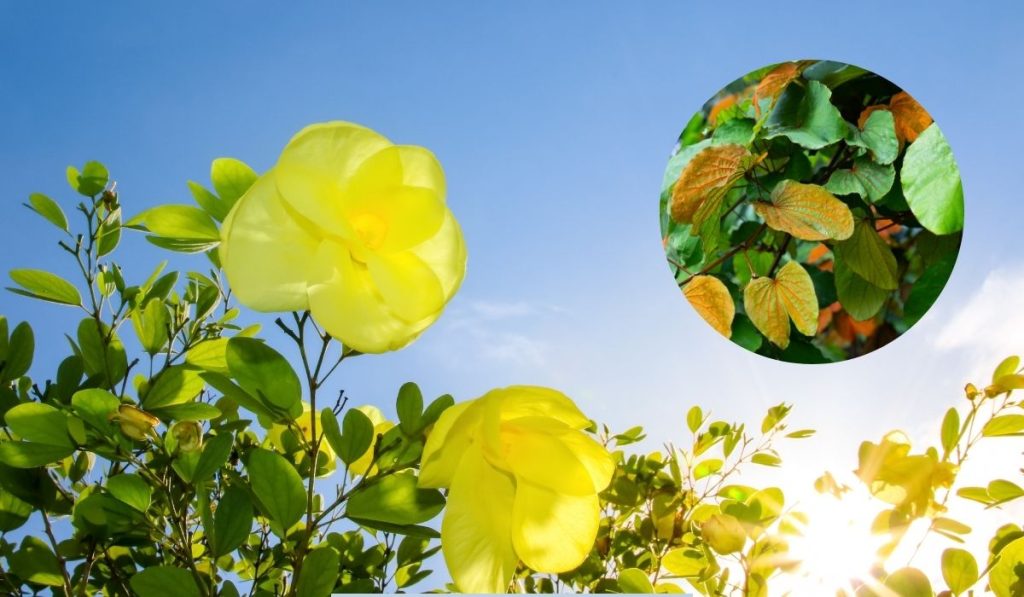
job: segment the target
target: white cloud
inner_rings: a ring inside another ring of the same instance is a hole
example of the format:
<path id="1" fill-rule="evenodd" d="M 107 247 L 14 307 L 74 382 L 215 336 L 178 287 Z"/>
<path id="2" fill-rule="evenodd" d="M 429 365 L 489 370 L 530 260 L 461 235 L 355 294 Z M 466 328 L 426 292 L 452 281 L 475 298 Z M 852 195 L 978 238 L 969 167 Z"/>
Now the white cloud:
<path id="1" fill-rule="evenodd" d="M 470 300 L 454 305 L 440 324 L 439 345 L 441 358 L 448 366 L 461 369 L 472 368 L 482 362 L 493 365 L 512 366 L 516 368 L 535 371 L 548 369 L 550 365 L 550 351 L 547 343 L 539 339 L 543 334 L 528 331 L 540 331 L 553 315 L 564 313 L 558 306 L 538 305 L 523 301 Z"/>
<path id="2" fill-rule="evenodd" d="M 1020 297 L 1024 297 L 1024 268 L 1018 267 L 995 270 L 988 275 L 982 284 L 936 336 L 936 347 L 943 350 L 960 349 L 966 358 L 967 371 L 981 380 L 1003 357 L 1024 351 L 1024 310 L 1014 308 Z"/>

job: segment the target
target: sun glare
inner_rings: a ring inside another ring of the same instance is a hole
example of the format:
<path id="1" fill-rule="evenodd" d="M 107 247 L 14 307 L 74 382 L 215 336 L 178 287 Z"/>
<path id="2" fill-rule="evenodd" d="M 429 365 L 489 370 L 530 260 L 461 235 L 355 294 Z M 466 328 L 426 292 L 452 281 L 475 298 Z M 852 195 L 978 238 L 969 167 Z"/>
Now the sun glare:
<path id="1" fill-rule="evenodd" d="M 877 553 L 885 539 L 871 533 L 872 522 L 879 510 L 879 503 L 865 490 L 858 488 L 847 493 L 840 499 L 828 494 L 814 494 L 801 501 L 796 509 L 807 514 L 807 522 L 800 530 L 802 535 L 790 538 L 790 554 L 800 562 L 798 570 L 788 581 L 787 593 L 793 595 L 823 595 L 834 594 L 841 589 L 851 589 L 859 584 L 872 581 L 871 569 L 879 563 Z"/>

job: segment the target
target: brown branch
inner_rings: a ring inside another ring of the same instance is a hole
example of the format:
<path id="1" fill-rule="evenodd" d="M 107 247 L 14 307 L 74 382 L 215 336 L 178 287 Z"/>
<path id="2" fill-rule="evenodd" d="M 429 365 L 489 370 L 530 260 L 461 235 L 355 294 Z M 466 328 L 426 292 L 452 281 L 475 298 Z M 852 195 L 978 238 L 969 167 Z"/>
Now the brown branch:
<path id="1" fill-rule="evenodd" d="M 767 228 L 767 224 L 762 224 L 759 228 L 746 239 L 703 268 L 700 272 L 691 275 L 678 284 L 680 287 L 684 286 L 692 280 L 695 276 L 705 274 L 719 265 L 729 258 L 741 251 L 749 248 L 755 239 L 760 236 L 763 231 Z"/>

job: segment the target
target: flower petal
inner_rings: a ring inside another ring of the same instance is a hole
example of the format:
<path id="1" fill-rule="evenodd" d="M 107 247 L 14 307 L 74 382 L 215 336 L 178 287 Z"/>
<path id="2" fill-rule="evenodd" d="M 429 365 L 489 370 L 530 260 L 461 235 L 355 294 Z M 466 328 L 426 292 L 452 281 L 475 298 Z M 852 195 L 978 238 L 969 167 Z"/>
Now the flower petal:
<path id="1" fill-rule="evenodd" d="M 368 157 L 359 167 L 343 188 L 343 208 L 349 219 L 355 221 L 368 214 L 382 222 L 386 231 L 379 240 L 376 248 L 384 252 L 400 251 L 422 243 L 435 235 L 443 224 L 447 211 L 444 202 L 445 184 L 443 172 L 438 162 L 427 149 L 411 146 L 389 146 Z"/>
<path id="2" fill-rule="evenodd" d="M 541 572 L 557 573 L 572 570 L 582 563 L 593 547 L 600 521 L 600 508 L 597 495 L 579 496 L 562 495 L 529 483 L 519 483 L 516 490 L 513 512 L 513 545 L 518 556 L 528 567 Z"/>
<path id="3" fill-rule="evenodd" d="M 278 162 L 280 174 L 278 186 L 286 201 L 300 213 L 311 221 L 333 233 L 345 235 L 348 231 L 343 224 L 347 221 L 341 214 L 342 189 L 366 159 L 391 145 L 390 141 L 374 131 L 352 123 L 336 121 L 318 124 L 307 127 L 294 136 L 282 152 Z"/>
<path id="4" fill-rule="evenodd" d="M 602 490 L 607 486 L 614 468 L 614 463 L 605 449 L 579 431 L 570 428 L 563 423 L 551 419 L 539 418 L 522 418 L 503 424 L 501 428 L 501 440 L 505 448 L 505 462 L 519 481 L 525 481 L 562 494 L 579 496 L 593 494 Z"/>
<path id="5" fill-rule="evenodd" d="M 590 426 L 590 421 L 579 409 L 571 399 L 564 394 L 554 389 L 538 386 L 510 386 L 503 389 L 493 391 L 501 396 L 503 400 L 500 406 L 501 420 L 507 421 L 522 417 L 546 417 L 555 419 L 577 429 L 582 429 Z"/>
<path id="6" fill-rule="evenodd" d="M 477 400 L 471 400 L 453 405 L 444 411 L 429 433 L 421 457 L 421 466 L 418 484 L 422 487 L 449 487 L 452 483 L 458 465 L 464 455 L 474 441 L 475 432 L 479 425 L 480 409 Z"/>
<path id="7" fill-rule="evenodd" d="M 450 299 L 458 289 L 465 275 L 467 258 L 465 242 L 459 225 L 451 212 L 446 210 L 445 219 L 437 233 L 431 238 L 409 250 L 428 265 L 441 282 L 442 290 L 446 301 Z"/>
<path id="8" fill-rule="evenodd" d="M 366 353 L 379 353 L 400 348 L 412 341 L 431 321 L 412 324 L 396 316 L 384 302 L 365 267 L 353 261 L 347 247 L 328 239 L 322 243 L 314 259 L 309 290 L 309 305 L 314 318 L 334 337 L 338 339 L 347 347 Z"/>
<path id="9" fill-rule="evenodd" d="M 276 311 L 303 310 L 308 308 L 307 283 L 309 267 L 320 243 L 302 222 L 292 217 L 276 190 L 274 172 L 272 171 L 258 179 L 232 210 L 222 228 L 221 261 L 233 292 L 241 303 L 258 311 Z"/>
<path id="10" fill-rule="evenodd" d="M 511 479 L 489 465 L 478 450 L 470 449 L 465 454 L 455 474 L 448 497 L 445 514 L 441 526 L 441 539 L 442 549 L 450 574 L 460 591 L 470 593 L 505 593 L 518 563 L 512 540 L 512 524 L 515 487 Z"/>
<path id="11" fill-rule="evenodd" d="M 390 255 L 380 255 L 370 254 L 367 263 L 369 273 L 378 290 L 386 303 L 396 315 L 409 322 L 416 322 L 425 318 L 437 316 L 445 303 L 442 287 L 437 277 L 425 263 L 412 253 L 404 252 Z"/>
<path id="12" fill-rule="evenodd" d="M 606 448 L 585 433 L 571 428 L 558 421 L 543 417 L 524 417 L 505 423 L 502 427 L 502 438 L 507 448 L 507 462 L 514 473 L 533 483 L 567 494 L 582 495 L 603 491 L 609 484 L 615 469 L 615 461 Z"/>

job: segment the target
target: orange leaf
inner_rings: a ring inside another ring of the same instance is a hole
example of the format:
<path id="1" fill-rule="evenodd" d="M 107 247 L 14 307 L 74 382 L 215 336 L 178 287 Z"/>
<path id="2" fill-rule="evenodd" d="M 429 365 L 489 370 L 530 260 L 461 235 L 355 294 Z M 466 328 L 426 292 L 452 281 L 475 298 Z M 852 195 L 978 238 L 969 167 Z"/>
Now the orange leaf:
<path id="1" fill-rule="evenodd" d="M 864 108 L 859 117 L 857 124 L 859 129 L 863 130 L 868 119 L 872 113 L 878 110 L 885 110 L 890 108 L 883 104 L 876 104 Z"/>
<path id="2" fill-rule="evenodd" d="M 762 99 L 771 98 L 773 105 L 775 99 L 789 83 L 793 81 L 801 72 L 801 66 L 796 63 L 788 62 L 777 66 L 766 74 L 758 84 L 755 89 L 753 97 L 753 102 L 756 114 L 760 116 L 760 103 Z"/>
<path id="3" fill-rule="evenodd" d="M 735 304 L 726 286 L 717 278 L 707 275 L 699 275 L 692 278 L 684 288 L 684 295 L 700 316 L 713 328 L 727 338 L 731 338 L 731 327 L 735 312 Z"/>
<path id="4" fill-rule="evenodd" d="M 822 243 L 818 243 L 809 253 L 806 261 L 811 264 L 815 264 L 816 263 L 826 256 L 829 251 L 828 246 Z"/>
<path id="5" fill-rule="evenodd" d="M 728 191 L 744 174 L 750 166 L 752 156 L 746 148 L 740 145 L 728 144 L 705 148 L 694 156 L 682 171 L 674 186 L 671 204 L 671 217 L 678 223 L 693 223 L 697 228 L 710 214 L 715 212 Z M 701 217 L 695 218 L 699 210 Z"/>
<path id="6" fill-rule="evenodd" d="M 717 117 L 720 112 L 736 104 L 738 99 L 736 94 L 730 94 L 721 99 L 711 108 L 708 119 L 712 125 L 716 124 Z"/>
<path id="7" fill-rule="evenodd" d="M 771 197 L 771 202 L 757 202 L 754 207 L 756 211 L 772 229 L 789 233 L 798 239 L 816 241 L 829 239 L 842 240 L 850 237 L 854 230 L 854 219 L 849 208 L 820 185 L 798 183 L 792 180 L 784 180 L 774 187 Z"/>
<path id="8" fill-rule="evenodd" d="M 932 118 L 924 108 L 911 96 L 905 92 L 899 92 L 890 99 L 889 109 L 893 114 L 897 137 L 902 142 L 913 142 L 932 122 Z"/>
<path id="9" fill-rule="evenodd" d="M 798 330 L 805 335 L 814 335 L 817 331 L 819 316 L 817 297 L 809 274 L 798 262 L 790 261 L 780 268 L 774 279 L 766 277 L 758 278 L 750 282 L 744 290 L 744 306 L 748 315 L 756 328 L 764 334 L 771 342 L 784 349 L 789 345 L 791 319 Z"/>

